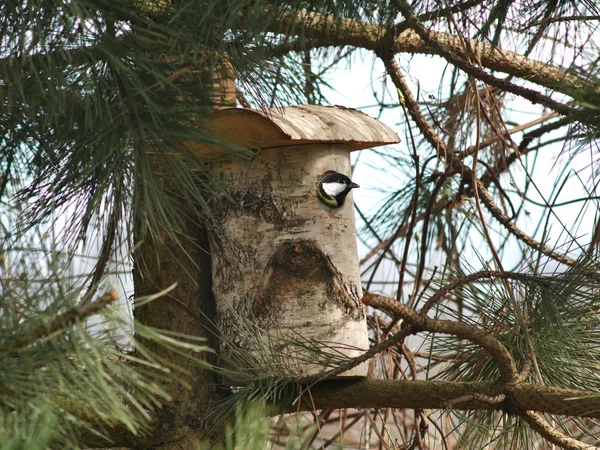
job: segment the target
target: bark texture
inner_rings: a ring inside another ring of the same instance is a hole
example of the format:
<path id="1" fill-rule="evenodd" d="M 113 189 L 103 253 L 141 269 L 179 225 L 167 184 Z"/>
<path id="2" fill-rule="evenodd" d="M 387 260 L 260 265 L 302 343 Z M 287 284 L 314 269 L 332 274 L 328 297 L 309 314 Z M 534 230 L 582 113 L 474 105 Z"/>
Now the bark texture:
<path id="1" fill-rule="evenodd" d="M 213 260 L 213 289 L 216 298 L 225 354 L 236 364 L 246 363 L 250 354 L 253 370 L 287 376 L 304 376 L 320 372 L 327 361 L 341 356 L 354 357 L 369 347 L 358 265 L 355 222 L 351 193 L 342 208 L 330 209 L 321 203 L 316 196 L 317 183 L 328 170 L 350 174 L 351 168 L 348 147 L 329 143 L 260 150 L 250 164 L 230 163 L 216 168 L 222 183 L 227 187 L 235 202 L 214 205 L 210 228 L 211 253 Z M 360 366 L 344 376 L 364 376 L 366 367 Z M 315 344 L 329 356 L 321 355 L 320 364 L 313 348 Z"/>
<path id="2" fill-rule="evenodd" d="M 600 401 L 597 395 L 589 392 L 548 386 L 524 382 L 512 384 L 504 384 L 500 382 L 465 382 L 418 380 L 339 380 L 322 382 L 306 388 L 302 402 L 279 403 L 283 412 L 340 408 L 401 408 L 442 409 L 452 408 L 458 410 L 494 410 L 519 415 L 527 411 L 578 417 L 600 418 Z M 502 394 L 505 398 L 500 401 L 491 401 L 499 398 Z"/>
<path id="3" fill-rule="evenodd" d="M 136 297 L 155 294 L 177 283 L 175 288 L 162 297 L 156 299 L 134 310 L 135 319 L 144 325 L 199 337 L 205 337 L 211 347 L 217 345 L 207 317 L 215 317 L 214 299 L 210 287 L 210 258 L 204 249 L 208 248 L 206 232 L 189 220 L 178 244 L 165 237 L 163 244 L 155 244 L 150 241 L 139 241 L 134 260 L 134 281 Z M 152 342 L 141 342 L 170 363 L 179 365 L 185 372 L 176 374 L 180 381 L 171 380 L 166 387 L 173 400 L 160 409 L 152 426 L 152 439 L 145 438 L 158 448 L 173 450 L 193 448 L 197 444 L 211 441 L 210 432 L 214 423 L 208 420 L 206 405 L 218 400 L 223 393 L 217 391 L 214 373 L 204 368 L 192 366 L 186 356 L 158 346 Z"/>
<path id="4" fill-rule="evenodd" d="M 423 40 L 413 29 L 401 27 L 387 27 L 383 25 L 344 18 L 338 18 L 313 12 L 290 10 L 280 15 L 277 22 L 265 25 L 272 31 L 302 29 L 305 40 L 300 41 L 302 49 L 332 46 L 355 46 L 378 52 L 385 50 L 394 54 L 401 53 L 419 53 L 436 55 L 440 52 Z M 477 60 L 478 64 L 488 69 L 509 74 L 568 95 L 573 95 L 574 90 L 579 91 L 577 96 L 583 98 L 599 92 L 599 88 L 586 80 L 557 67 L 490 44 L 442 32 L 430 31 L 431 35 L 443 49 L 465 59 L 469 48 L 469 56 Z M 282 53 L 292 50 L 294 45 L 282 46 Z"/>

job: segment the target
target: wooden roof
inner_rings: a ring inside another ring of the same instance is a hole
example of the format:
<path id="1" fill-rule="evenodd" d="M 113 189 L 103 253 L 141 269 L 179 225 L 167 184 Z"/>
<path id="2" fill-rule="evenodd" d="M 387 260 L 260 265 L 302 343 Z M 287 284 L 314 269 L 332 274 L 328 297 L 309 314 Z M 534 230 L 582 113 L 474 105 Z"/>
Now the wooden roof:
<path id="1" fill-rule="evenodd" d="M 359 111 L 339 106 L 325 106 L 303 105 L 277 109 L 261 110 L 238 108 L 229 108 L 216 111 L 210 115 L 211 119 L 210 124 L 218 138 L 241 147 L 262 149 L 319 143 L 345 144 L 350 152 L 351 151 L 401 142 L 399 136 L 383 123 Z"/>

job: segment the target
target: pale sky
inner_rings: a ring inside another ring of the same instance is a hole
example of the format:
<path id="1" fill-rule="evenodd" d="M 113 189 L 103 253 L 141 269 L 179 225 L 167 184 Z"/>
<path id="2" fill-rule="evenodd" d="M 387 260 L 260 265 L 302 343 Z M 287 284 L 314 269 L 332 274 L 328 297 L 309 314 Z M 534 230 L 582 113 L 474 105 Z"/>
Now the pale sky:
<path id="1" fill-rule="evenodd" d="M 553 202 L 559 203 L 586 196 L 585 186 L 590 187 L 590 178 L 593 174 L 590 168 L 592 155 L 590 151 L 580 153 L 572 164 L 579 172 L 571 172 L 557 199 L 557 182 L 564 180 L 563 170 L 568 153 L 557 158 L 563 148 L 560 144 L 545 147 L 538 152 L 530 152 L 522 164 L 516 163 L 513 168 L 519 174 L 521 183 L 525 181 L 525 172 L 522 168 L 524 163 L 530 165 L 537 155 L 535 170 L 530 173 L 539 193 L 533 187 L 528 190 L 528 198 L 538 203 Z M 356 57 L 350 68 L 341 67 L 330 74 L 329 82 L 337 91 L 325 91 L 330 103 L 356 108 L 374 117 L 379 113 L 379 107 L 362 108 L 376 103 L 371 92 L 382 90 L 382 77 L 384 69 L 380 61 L 370 55 Z M 352 179 L 362 187 L 353 192 L 355 202 L 365 213 L 376 207 L 385 196 L 381 191 L 394 189 L 399 182 L 396 170 L 393 176 L 388 176 L 379 169 L 368 166 L 382 167 L 381 160 L 366 149 L 360 157 Z M 413 94 L 417 94 L 417 81 L 421 100 L 440 97 L 440 78 L 445 68 L 445 63 L 441 58 L 424 55 L 405 56 L 400 54 L 400 66 L 413 88 Z M 580 227 L 576 235 L 584 242 L 588 242 L 596 209 L 588 203 L 586 209 L 582 211 L 583 201 L 556 207 L 557 216 L 548 221 L 546 237 L 551 239 L 550 244 L 565 236 L 559 220 L 569 229 L 578 223 Z M 525 123 L 540 116 L 541 108 L 519 97 L 506 95 L 506 104 L 512 111 L 508 119 L 519 124 Z M 380 119 L 401 136 L 402 142 L 394 147 L 394 151 L 406 154 L 409 150 L 401 109 L 384 109 Z M 535 230 L 542 208 L 527 202 L 526 209 L 530 215 L 521 215 L 517 224 L 524 230 L 534 235 L 538 240 L 542 239 L 543 229 Z M 396 101 L 395 89 L 388 79 L 386 101 Z M 548 134 L 546 138 L 560 136 L 566 132 L 566 126 L 553 134 Z M 508 266 L 521 255 L 510 258 L 510 250 L 504 257 Z M 488 221 L 491 231 L 499 226 L 493 218 Z M 515 133 L 512 138 L 518 144 L 523 133 Z M 359 243 L 359 251 L 362 257 L 368 249 Z M 517 205 L 521 199 L 514 193 L 514 201 Z M 404 181 L 409 184 L 412 179 L 408 178 Z M 359 156 L 354 152 L 354 160 Z"/>

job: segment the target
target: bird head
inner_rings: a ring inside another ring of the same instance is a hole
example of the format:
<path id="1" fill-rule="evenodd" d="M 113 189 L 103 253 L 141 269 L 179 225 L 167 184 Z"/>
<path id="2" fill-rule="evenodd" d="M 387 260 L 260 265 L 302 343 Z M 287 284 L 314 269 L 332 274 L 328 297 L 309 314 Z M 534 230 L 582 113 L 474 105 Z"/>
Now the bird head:
<path id="1" fill-rule="evenodd" d="M 348 193 L 354 188 L 360 187 L 359 185 L 351 181 L 347 176 L 336 172 L 329 173 L 320 179 L 317 190 L 318 196 L 322 203 L 331 208 L 337 208 L 342 206 Z"/>

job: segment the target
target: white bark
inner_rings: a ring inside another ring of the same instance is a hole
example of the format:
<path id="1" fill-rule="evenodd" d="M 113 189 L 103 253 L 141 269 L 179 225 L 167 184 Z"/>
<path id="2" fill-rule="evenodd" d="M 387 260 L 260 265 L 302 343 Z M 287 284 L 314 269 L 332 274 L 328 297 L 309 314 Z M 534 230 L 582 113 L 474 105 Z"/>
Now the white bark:
<path id="1" fill-rule="evenodd" d="M 325 172 L 332 170 L 350 175 L 350 160 L 347 146 L 336 144 L 314 144 L 261 150 L 249 167 L 234 162 L 216 169 L 238 205 L 222 204 L 216 208 L 211 223 L 211 251 L 213 262 L 213 290 L 216 296 L 221 328 L 232 359 L 253 354 L 255 364 L 291 377 L 319 373 L 324 368 L 301 359 L 316 360 L 303 346 L 316 345 L 331 355 L 356 356 L 369 347 L 359 271 L 352 193 L 341 208 L 331 209 L 321 203 L 316 196 L 317 183 Z M 365 376 L 367 366 L 361 366 L 345 374 L 349 376 Z M 284 341 L 294 341 L 300 345 L 281 348 Z M 266 355 L 264 347 L 268 339 L 271 350 Z M 249 323 L 255 324 L 257 328 L 249 327 Z"/>

